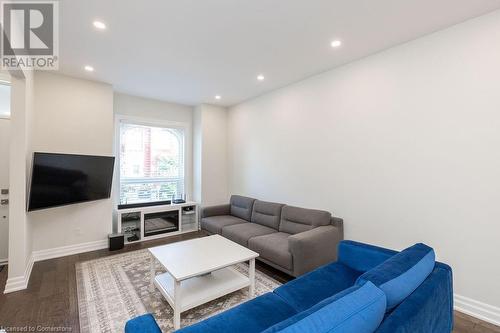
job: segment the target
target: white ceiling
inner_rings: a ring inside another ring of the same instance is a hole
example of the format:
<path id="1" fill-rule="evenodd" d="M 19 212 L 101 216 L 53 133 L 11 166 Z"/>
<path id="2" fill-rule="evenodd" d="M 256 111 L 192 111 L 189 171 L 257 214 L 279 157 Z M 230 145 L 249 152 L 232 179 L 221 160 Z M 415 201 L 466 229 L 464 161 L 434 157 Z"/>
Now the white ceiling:
<path id="1" fill-rule="evenodd" d="M 209 103 L 231 105 L 398 44 L 500 8 L 500 0 L 187 0 L 61 0 L 61 19 L 60 70 L 68 75 L 111 83 L 117 91 L 191 105 Z M 105 31 L 98 31 L 91 25 L 94 19 L 102 20 L 109 28 Z M 337 38 L 344 42 L 340 49 L 331 49 L 330 42 Z M 82 68 L 88 64 L 95 68 L 94 73 L 87 73 Z M 265 74 L 266 80 L 260 83 L 255 79 L 259 73 Z M 223 96 L 220 101 L 213 100 L 216 94 Z"/>

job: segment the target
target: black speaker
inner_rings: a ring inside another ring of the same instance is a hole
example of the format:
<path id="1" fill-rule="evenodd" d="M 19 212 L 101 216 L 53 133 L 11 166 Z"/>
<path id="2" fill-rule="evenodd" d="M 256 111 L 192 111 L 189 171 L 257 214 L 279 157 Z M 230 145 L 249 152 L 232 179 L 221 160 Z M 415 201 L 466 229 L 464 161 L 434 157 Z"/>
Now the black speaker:
<path id="1" fill-rule="evenodd" d="M 110 234 L 108 235 L 109 245 L 109 250 L 112 251 L 119 250 L 124 248 L 124 234 Z"/>

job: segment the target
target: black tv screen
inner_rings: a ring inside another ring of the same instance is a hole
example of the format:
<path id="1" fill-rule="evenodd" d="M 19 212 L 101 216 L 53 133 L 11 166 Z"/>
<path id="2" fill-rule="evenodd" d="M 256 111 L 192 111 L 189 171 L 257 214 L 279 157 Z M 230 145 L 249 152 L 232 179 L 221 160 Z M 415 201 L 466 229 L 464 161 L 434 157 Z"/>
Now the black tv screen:
<path id="1" fill-rule="evenodd" d="M 28 211 L 30 211 L 71 204 L 110 198 L 114 166 L 114 157 L 64 154 L 35 152 L 33 159 L 32 173 L 28 207 Z"/>

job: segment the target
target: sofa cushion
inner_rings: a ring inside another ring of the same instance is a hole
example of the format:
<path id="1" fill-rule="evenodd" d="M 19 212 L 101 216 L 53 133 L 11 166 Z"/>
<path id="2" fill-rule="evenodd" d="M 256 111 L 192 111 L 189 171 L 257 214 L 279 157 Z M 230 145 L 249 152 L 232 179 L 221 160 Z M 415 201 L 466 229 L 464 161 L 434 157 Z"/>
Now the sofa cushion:
<path id="1" fill-rule="evenodd" d="M 329 212 L 325 211 L 289 206 L 285 205 L 282 209 L 279 231 L 287 233 L 294 234 L 306 231 L 318 226 L 329 225 L 331 222 L 331 215 Z"/>
<path id="2" fill-rule="evenodd" d="M 201 220 L 201 228 L 207 231 L 212 234 L 221 234 L 223 228 L 226 226 L 244 223 L 249 223 L 248 221 L 229 215 L 223 215 L 219 216 L 214 216 L 203 218 Z"/>
<path id="3" fill-rule="evenodd" d="M 419 287 L 432 271 L 435 265 L 435 257 L 434 250 L 426 245 L 419 243 L 400 252 L 362 275 L 357 279 L 356 284 L 362 284 L 369 280 L 384 291 L 387 297 L 387 309 L 388 311 L 394 308 Z"/>
<path id="4" fill-rule="evenodd" d="M 125 333 L 162 333 L 154 318 L 151 314 L 146 314 L 132 319 L 127 322 L 124 329 Z"/>
<path id="5" fill-rule="evenodd" d="M 196 324 L 187 327 L 175 332 L 177 333 L 255 333 L 260 332 L 296 314 L 296 312 L 278 296 L 272 293 L 267 293 L 237 306 L 220 314 L 216 315 Z"/>
<path id="6" fill-rule="evenodd" d="M 335 295 L 319 303 L 307 310 L 287 319 L 264 331 L 264 333 L 272 333 L 276 332 L 287 333 L 300 333 L 304 332 L 327 333 L 371 333 L 375 331 L 382 321 L 384 317 L 386 305 L 386 297 L 384 293 L 369 281 L 362 286 L 354 286 Z"/>
<path id="7" fill-rule="evenodd" d="M 243 246 L 248 247 L 248 240 L 254 237 L 274 233 L 276 233 L 276 230 L 259 224 L 253 223 L 243 223 L 224 227 L 222 230 L 222 235 L 227 238 Z"/>
<path id="8" fill-rule="evenodd" d="M 434 270 L 425 280 L 422 284 L 391 312 L 387 314 L 382 323 L 375 333 L 414 332 L 434 332 L 439 333 L 444 332 L 449 333 L 453 331 L 453 304 L 452 269 L 447 265 L 442 263 L 436 262 Z"/>
<path id="9" fill-rule="evenodd" d="M 354 270 L 345 265 L 335 262 L 321 267 L 287 283 L 277 288 L 274 292 L 281 297 L 296 310 L 299 312 L 306 310 L 323 300 L 334 295 L 343 290 L 353 286 L 357 279 L 362 273 Z"/>
<path id="10" fill-rule="evenodd" d="M 232 195 L 230 199 L 230 212 L 233 216 L 249 221 L 251 220 L 251 217 L 253 206 L 255 199 L 247 197 L 236 195 Z"/>
<path id="11" fill-rule="evenodd" d="M 289 251 L 288 242 L 288 238 L 290 234 L 279 232 L 255 237 L 248 239 L 248 247 L 259 254 L 259 256 L 276 264 L 288 270 L 292 270 L 292 256 Z"/>
<path id="12" fill-rule="evenodd" d="M 252 222 L 264 225 L 267 227 L 272 228 L 278 230 L 280 225 L 281 212 L 281 208 L 283 208 L 283 204 L 278 203 L 256 200 L 253 205 L 252 218 Z"/>

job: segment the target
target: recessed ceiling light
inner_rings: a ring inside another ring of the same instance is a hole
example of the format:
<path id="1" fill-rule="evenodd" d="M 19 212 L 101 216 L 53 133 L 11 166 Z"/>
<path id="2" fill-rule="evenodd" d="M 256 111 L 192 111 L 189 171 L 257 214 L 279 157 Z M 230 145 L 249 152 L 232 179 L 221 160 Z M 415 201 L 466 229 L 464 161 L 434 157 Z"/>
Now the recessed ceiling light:
<path id="1" fill-rule="evenodd" d="M 333 47 L 338 47 L 343 44 L 342 43 L 340 40 L 339 40 L 337 39 L 333 41 L 329 44 Z"/>
<path id="2" fill-rule="evenodd" d="M 85 70 L 89 72 L 93 72 L 94 70 L 95 69 L 91 66 L 87 65 L 84 67 Z"/>
<path id="3" fill-rule="evenodd" d="M 221 98 L 221 96 L 220 95 L 216 95 L 215 98 L 216 100 L 220 100 Z"/>
<path id="4" fill-rule="evenodd" d="M 262 81 L 265 79 L 264 75 L 261 74 L 257 76 L 257 80 Z"/>
<path id="5" fill-rule="evenodd" d="M 93 24 L 95 28 L 102 30 L 106 29 L 106 24 L 100 21 L 94 21 Z"/>

